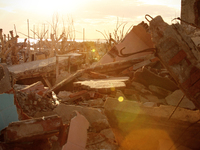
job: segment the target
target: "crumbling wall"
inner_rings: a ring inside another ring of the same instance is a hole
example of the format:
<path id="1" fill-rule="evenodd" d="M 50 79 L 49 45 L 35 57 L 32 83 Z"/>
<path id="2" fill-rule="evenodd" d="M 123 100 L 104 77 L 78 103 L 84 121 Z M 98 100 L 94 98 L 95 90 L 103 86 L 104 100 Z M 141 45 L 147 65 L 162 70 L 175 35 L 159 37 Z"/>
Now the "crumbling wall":
<path id="1" fill-rule="evenodd" d="M 200 26 L 200 0 L 181 0 L 181 19 L 190 23 L 192 23 L 198 26 Z"/>

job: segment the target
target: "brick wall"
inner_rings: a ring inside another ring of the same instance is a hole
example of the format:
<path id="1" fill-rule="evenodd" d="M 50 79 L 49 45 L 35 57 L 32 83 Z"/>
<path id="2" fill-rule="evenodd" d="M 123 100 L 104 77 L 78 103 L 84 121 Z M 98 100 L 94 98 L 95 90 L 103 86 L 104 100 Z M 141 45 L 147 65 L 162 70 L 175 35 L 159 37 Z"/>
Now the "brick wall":
<path id="1" fill-rule="evenodd" d="M 190 23 L 192 23 L 196 24 L 195 21 L 195 9 L 194 5 L 196 1 L 199 1 L 197 0 L 181 0 L 181 19 Z"/>

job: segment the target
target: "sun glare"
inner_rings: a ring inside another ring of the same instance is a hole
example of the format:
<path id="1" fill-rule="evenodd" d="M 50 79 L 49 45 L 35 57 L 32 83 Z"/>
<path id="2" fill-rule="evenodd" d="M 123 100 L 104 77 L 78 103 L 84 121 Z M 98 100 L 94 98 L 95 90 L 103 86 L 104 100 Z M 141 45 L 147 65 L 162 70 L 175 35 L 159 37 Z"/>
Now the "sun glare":
<path id="1" fill-rule="evenodd" d="M 28 1 L 22 0 L 20 4 L 17 5 L 20 7 L 22 7 L 32 12 L 37 13 L 48 14 L 52 14 L 56 12 L 67 13 L 71 13 L 76 10 L 78 9 L 78 7 L 84 2 L 81 0 L 57 0 L 53 1 L 45 0 L 40 0 Z"/>
<path id="2" fill-rule="evenodd" d="M 175 2 L 172 0 L 165 1 L 155 0 L 139 0 L 137 1 L 144 3 L 142 4 L 155 5 L 163 5 L 175 8 L 180 9 L 180 6 L 176 4 L 178 3 L 176 2 Z"/>
<path id="3" fill-rule="evenodd" d="M 146 4 L 153 5 L 157 5 L 161 4 L 159 0 L 149 0 L 151 1 L 147 0 L 137 0 Z"/>

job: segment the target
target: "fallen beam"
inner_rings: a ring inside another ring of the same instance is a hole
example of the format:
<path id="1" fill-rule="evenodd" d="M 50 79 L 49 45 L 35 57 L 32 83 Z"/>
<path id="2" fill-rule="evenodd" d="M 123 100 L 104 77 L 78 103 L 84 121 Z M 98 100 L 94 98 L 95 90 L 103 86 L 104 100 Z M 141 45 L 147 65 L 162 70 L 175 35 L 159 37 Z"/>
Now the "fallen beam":
<path id="1" fill-rule="evenodd" d="M 41 139 L 45 139 L 54 135 L 58 133 L 59 133 L 60 129 L 63 125 L 61 118 L 56 115 L 52 116 L 51 116 L 34 119 L 29 119 L 27 120 L 10 123 L 7 128 L 3 129 L 1 133 L 4 137 L 4 142 L 8 143 L 13 142 L 20 142 L 37 140 Z"/>
<path id="2" fill-rule="evenodd" d="M 127 60 L 117 62 L 109 63 L 101 65 L 99 65 L 85 69 L 81 70 L 79 70 L 74 74 L 73 74 L 67 78 L 55 85 L 50 89 L 46 92 L 45 92 L 43 96 L 45 96 L 53 91 L 57 91 L 58 90 L 64 86 L 71 82 L 75 79 L 79 77 L 85 72 L 93 72 L 104 73 L 108 73 L 113 71 L 122 70 L 131 66 L 134 64 L 138 63 L 145 60 L 147 58 L 145 57 L 138 57 L 140 58 L 135 58 Z"/>
<path id="3" fill-rule="evenodd" d="M 30 78 L 44 76 L 48 73 L 52 73 L 51 72 L 55 73 L 56 69 L 56 57 L 51 57 L 53 58 L 50 58 L 42 60 L 38 60 L 24 63 L 16 65 L 9 66 L 8 69 L 12 76 L 15 81 L 18 80 Z M 60 57 L 59 60 L 59 66 L 68 66 L 68 57 Z M 77 55 L 73 56 L 76 57 L 80 58 L 82 56 Z M 79 60 L 78 58 L 77 60 Z"/>

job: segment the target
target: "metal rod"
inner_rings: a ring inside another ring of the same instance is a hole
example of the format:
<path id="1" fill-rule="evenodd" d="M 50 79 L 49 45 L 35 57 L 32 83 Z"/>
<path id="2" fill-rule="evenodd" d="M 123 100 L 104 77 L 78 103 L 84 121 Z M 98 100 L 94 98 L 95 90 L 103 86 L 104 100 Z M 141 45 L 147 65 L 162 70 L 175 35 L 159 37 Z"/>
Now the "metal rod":
<path id="1" fill-rule="evenodd" d="M 168 120 L 171 119 L 172 116 L 175 112 L 182 101 L 185 96 L 184 94 L 181 99 L 179 101 L 177 105 L 169 117 Z"/>

